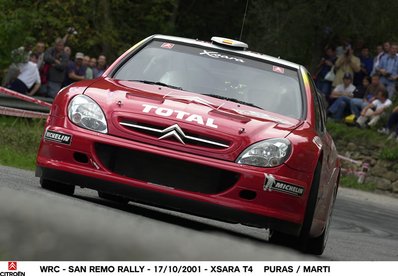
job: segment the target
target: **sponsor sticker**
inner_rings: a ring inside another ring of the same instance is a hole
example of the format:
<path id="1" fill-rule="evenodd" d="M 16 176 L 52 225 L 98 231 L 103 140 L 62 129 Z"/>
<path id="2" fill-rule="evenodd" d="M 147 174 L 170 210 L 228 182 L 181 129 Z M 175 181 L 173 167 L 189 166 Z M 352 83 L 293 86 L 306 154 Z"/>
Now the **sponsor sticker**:
<path id="1" fill-rule="evenodd" d="M 161 46 L 161 48 L 172 49 L 174 46 L 174 44 L 170 43 L 163 43 Z"/>
<path id="2" fill-rule="evenodd" d="M 284 68 L 277 66 L 273 66 L 272 70 L 277 73 L 284 74 Z"/>
<path id="3" fill-rule="evenodd" d="M 265 178 L 266 180 L 263 187 L 264 191 L 276 191 L 296 196 L 302 196 L 304 193 L 304 188 L 300 186 L 295 185 L 283 182 L 275 179 L 273 175 L 271 175 L 265 174 Z"/>
<path id="4" fill-rule="evenodd" d="M 70 145 L 71 144 L 72 136 L 67 134 L 62 133 L 53 131 L 51 130 L 47 130 L 44 135 L 44 139 L 46 140 L 53 141 L 58 143 Z"/>

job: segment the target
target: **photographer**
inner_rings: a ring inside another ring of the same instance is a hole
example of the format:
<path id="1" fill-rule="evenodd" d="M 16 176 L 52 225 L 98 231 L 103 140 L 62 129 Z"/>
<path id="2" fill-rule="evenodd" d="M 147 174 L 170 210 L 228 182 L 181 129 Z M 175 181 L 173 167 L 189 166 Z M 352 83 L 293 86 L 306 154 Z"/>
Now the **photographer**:
<path id="1" fill-rule="evenodd" d="M 388 97 L 390 100 L 394 96 L 395 90 L 395 83 L 398 77 L 398 56 L 397 58 L 398 45 L 394 42 L 389 49 L 388 55 L 384 55 L 380 60 L 379 64 L 376 68 L 376 73 L 380 74 L 380 80 L 383 85 L 387 88 L 388 93 Z"/>
<path id="2" fill-rule="evenodd" d="M 360 59 L 357 57 L 353 55 L 353 51 L 350 45 L 346 45 L 344 55 L 340 56 L 337 60 L 335 64 L 336 75 L 335 79 L 333 83 L 333 87 L 337 87 L 336 86 L 343 83 L 343 76 L 347 73 L 351 74 L 349 75 L 354 75 L 354 73 L 359 72 L 361 68 L 360 65 Z"/>

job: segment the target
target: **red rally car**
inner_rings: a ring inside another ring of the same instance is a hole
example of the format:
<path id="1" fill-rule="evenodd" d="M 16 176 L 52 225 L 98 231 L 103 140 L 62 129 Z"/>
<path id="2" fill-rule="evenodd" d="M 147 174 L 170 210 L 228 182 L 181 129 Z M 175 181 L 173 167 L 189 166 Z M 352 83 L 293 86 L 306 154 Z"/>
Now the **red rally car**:
<path id="1" fill-rule="evenodd" d="M 137 201 L 229 222 L 270 229 L 274 236 L 294 236 L 305 251 L 315 254 L 322 254 L 326 244 L 331 214 L 338 187 L 340 167 L 335 146 L 325 127 L 326 118 L 322 100 L 308 72 L 303 66 L 248 50 L 246 43 L 214 36 L 210 42 L 154 34 L 135 45 L 114 62 L 100 78 L 76 83 L 61 90 L 54 101 L 38 152 L 36 173 L 43 188 L 72 195 L 76 185 L 97 190 L 100 197 L 121 202 Z"/>

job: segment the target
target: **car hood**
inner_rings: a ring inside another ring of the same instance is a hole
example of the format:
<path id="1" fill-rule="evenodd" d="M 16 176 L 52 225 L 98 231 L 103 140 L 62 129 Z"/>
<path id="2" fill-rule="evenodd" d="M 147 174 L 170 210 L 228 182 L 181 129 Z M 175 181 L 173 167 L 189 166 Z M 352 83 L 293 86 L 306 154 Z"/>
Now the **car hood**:
<path id="1" fill-rule="evenodd" d="M 269 112 L 253 107 L 203 95 L 184 91 L 162 86 L 130 81 L 120 81 L 107 78 L 103 78 L 95 82 L 85 90 L 84 94 L 95 100 L 102 107 L 108 122 L 108 133 L 111 135 L 158 146 L 205 156 L 232 161 L 236 159 L 243 150 L 253 143 L 270 138 L 280 138 L 285 137 L 302 123 L 302 121 Z"/>

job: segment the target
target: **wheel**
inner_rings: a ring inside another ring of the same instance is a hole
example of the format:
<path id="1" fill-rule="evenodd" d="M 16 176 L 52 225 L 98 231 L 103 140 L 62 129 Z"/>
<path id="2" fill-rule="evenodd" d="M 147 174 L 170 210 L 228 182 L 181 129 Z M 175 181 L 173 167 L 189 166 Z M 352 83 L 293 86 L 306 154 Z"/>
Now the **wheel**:
<path id="1" fill-rule="evenodd" d="M 305 214 L 304 220 L 301 232 L 299 236 L 295 236 L 275 231 L 273 231 L 271 236 L 270 241 L 275 243 L 289 246 L 311 254 L 307 249 L 310 247 L 306 246 L 315 242 L 309 238 L 309 234 L 311 227 L 313 218 L 315 211 L 316 204 L 321 172 L 321 164 L 319 161 L 315 170 L 314 177 L 310 192 L 306 209 Z M 323 254 L 321 253 L 316 255 Z"/>
<path id="2" fill-rule="evenodd" d="M 337 188 L 335 188 L 332 200 L 331 201 L 331 207 L 330 205 L 328 216 L 325 225 L 325 227 L 322 233 L 319 237 L 313 238 L 309 238 L 307 241 L 305 253 L 306 252 L 310 254 L 319 255 L 323 254 L 324 249 L 325 249 L 329 234 L 329 230 L 333 212 L 335 200 L 336 200 L 337 192 Z"/>
<path id="3" fill-rule="evenodd" d="M 74 194 L 75 186 L 73 185 L 69 185 L 46 179 L 42 178 L 40 178 L 40 183 L 42 188 L 53 191 L 59 193 L 67 195 L 72 195 Z"/>
<path id="4" fill-rule="evenodd" d="M 130 201 L 128 199 L 121 196 L 116 195 L 103 192 L 99 191 L 98 192 L 98 196 L 101 198 L 112 201 L 117 202 L 122 204 L 126 204 Z"/>

